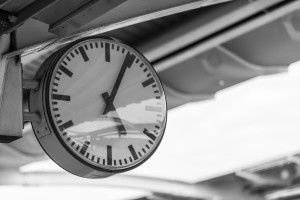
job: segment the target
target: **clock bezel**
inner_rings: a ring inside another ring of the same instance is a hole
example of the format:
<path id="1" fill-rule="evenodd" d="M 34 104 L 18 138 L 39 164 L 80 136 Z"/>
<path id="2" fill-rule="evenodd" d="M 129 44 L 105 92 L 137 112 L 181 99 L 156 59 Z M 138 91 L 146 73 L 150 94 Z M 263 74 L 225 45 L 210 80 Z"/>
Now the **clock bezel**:
<path id="1" fill-rule="evenodd" d="M 42 104 L 43 116 L 46 120 L 48 128 L 53 134 L 49 134 L 49 136 L 54 135 L 57 140 L 62 144 L 63 149 L 65 149 L 71 156 L 74 159 L 85 166 L 91 169 L 89 173 L 95 174 L 95 172 L 92 173 L 93 169 L 100 173 L 100 177 L 105 177 L 114 174 L 125 172 L 133 169 L 139 166 L 149 159 L 154 153 L 157 149 L 161 142 L 163 138 L 166 126 L 167 120 L 167 105 L 165 93 L 160 79 L 155 70 L 150 63 L 139 51 L 120 41 L 111 37 L 97 36 L 92 37 L 86 37 L 71 43 L 59 50 L 55 53 L 50 56 L 43 64 L 40 70 L 37 74 L 37 78 L 41 77 L 41 86 L 39 89 L 42 99 Z M 143 62 L 148 62 L 152 68 L 151 73 L 155 73 L 156 78 L 160 85 L 160 88 L 162 92 L 165 104 L 166 110 L 164 123 L 163 123 L 161 128 L 162 130 L 160 135 L 159 141 L 155 142 L 154 146 L 148 154 L 139 159 L 139 161 L 129 166 L 125 166 L 124 168 L 113 169 L 113 166 L 108 166 L 108 169 L 101 166 L 96 166 L 86 161 L 79 156 L 74 153 L 66 143 L 60 135 L 56 127 L 51 111 L 49 91 L 54 74 L 57 70 L 59 61 L 61 61 L 72 48 L 76 48 L 76 46 L 94 39 L 100 39 L 104 41 L 107 40 L 115 42 L 120 43 L 125 46 L 128 50 L 132 51 L 137 54 L 143 59 Z M 57 160 L 53 159 L 53 152 L 50 151 L 46 145 L 44 149 L 44 147 L 38 136 L 37 132 L 42 131 L 37 128 L 34 128 L 35 134 L 37 136 L 38 140 L 45 151 L 52 160 L 58 164 L 67 171 L 78 176 L 92 178 L 77 172 L 77 173 L 70 169 L 66 169 L 64 162 L 57 162 Z M 66 162 L 72 162 L 70 159 Z"/>

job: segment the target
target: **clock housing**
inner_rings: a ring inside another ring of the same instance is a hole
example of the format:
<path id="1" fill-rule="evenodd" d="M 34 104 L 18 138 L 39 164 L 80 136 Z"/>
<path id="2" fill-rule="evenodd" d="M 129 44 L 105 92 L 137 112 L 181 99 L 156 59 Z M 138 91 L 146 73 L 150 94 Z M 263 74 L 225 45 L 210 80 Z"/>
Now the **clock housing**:
<path id="1" fill-rule="evenodd" d="M 160 81 L 155 71 L 149 62 L 135 49 L 115 39 L 104 37 L 92 37 L 77 41 L 67 46 L 50 56 L 42 65 L 35 78 L 40 81 L 39 89 L 31 91 L 30 100 L 30 111 L 39 113 L 42 118 L 41 122 L 32 122 L 33 128 L 39 142 L 51 159 L 66 170 L 76 175 L 89 178 L 99 178 L 130 170 L 145 162 L 155 151 L 161 142 L 165 130 L 167 109 L 165 95 Z"/>

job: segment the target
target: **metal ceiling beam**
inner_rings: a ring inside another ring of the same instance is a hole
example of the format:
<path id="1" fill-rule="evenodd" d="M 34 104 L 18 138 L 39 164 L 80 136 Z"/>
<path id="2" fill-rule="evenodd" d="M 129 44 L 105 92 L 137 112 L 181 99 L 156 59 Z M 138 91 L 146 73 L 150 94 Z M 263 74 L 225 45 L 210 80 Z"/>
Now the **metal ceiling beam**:
<path id="1" fill-rule="evenodd" d="M 245 190 L 245 185 L 243 180 L 237 177 L 233 174 L 227 174 L 229 175 L 224 175 L 219 177 L 208 180 L 198 183 L 197 184 L 199 187 L 204 188 L 208 191 L 206 192 L 211 192 L 220 197 L 220 200 L 265 200 L 264 195 L 262 195 L 258 193 L 251 193 Z"/>
<path id="2" fill-rule="evenodd" d="M 2 16 L 1 18 L 0 29 L 0 35 L 6 34 L 11 32 L 15 30 L 20 26 L 27 20 L 40 12 L 49 6 L 53 4 L 56 0 L 38 0 L 40 1 L 36 1 L 30 4 L 18 12 L 16 13 L 7 14 L 6 16 Z"/>
<path id="3" fill-rule="evenodd" d="M 11 0 L 0 0 L 0 7 L 1 7 L 10 1 Z"/>
<path id="4" fill-rule="evenodd" d="M 86 4 L 65 17 L 59 21 L 51 25 L 50 24 L 49 32 L 53 33 L 60 36 L 67 35 L 72 33 L 77 32 L 77 30 L 83 26 L 84 26 L 96 18 L 103 15 L 121 4 L 127 1 L 128 0 L 92 0 Z"/>
<path id="5" fill-rule="evenodd" d="M 286 200 L 299 199 L 300 195 L 300 190 L 299 186 L 292 186 L 290 187 L 273 191 L 266 194 L 265 197 L 266 200 Z"/>
<path id="6" fill-rule="evenodd" d="M 240 0 L 228 3 L 221 6 L 217 6 L 207 10 L 203 10 L 196 15 L 191 19 L 187 20 L 173 28 L 163 33 L 156 37 L 150 39 L 140 44 L 136 47 L 151 61 L 155 61 L 176 51 L 216 33 L 217 32 L 243 20 L 248 17 L 252 16 L 284 0 L 270 0 L 256 1 Z"/>
<path id="7" fill-rule="evenodd" d="M 79 29 L 79 33 L 69 35 L 65 37 L 49 40 L 49 38 L 45 38 L 45 41 L 39 44 L 33 44 L 24 48 L 6 54 L 6 56 L 12 56 L 21 54 L 26 55 L 46 49 L 52 49 L 73 41 L 77 39 L 82 38 L 88 36 L 95 35 L 107 32 L 116 29 L 128 26 L 150 20 L 174 14 L 207 6 L 224 2 L 232 1 L 230 0 L 174 0 L 170 1 L 152 0 L 131 0 L 124 3 L 119 6 L 115 9 L 97 19 L 96 19 Z"/>
<path id="8" fill-rule="evenodd" d="M 154 66 L 158 72 L 163 71 L 171 67 L 194 57 L 212 48 L 220 45 L 237 37 L 247 33 L 252 30 L 260 27 L 278 19 L 290 13 L 299 9 L 300 7 L 300 1 L 293 0 L 289 1 L 284 1 L 285 4 L 259 16 L 255 17 L 243 22 L 242 24 L 238 23 L 236 25 L 219 32 L 219 33 L 212 36 L 202 41 L 196 43 L 187 47 L 182 50 L 168 56 L 154 63 Z"/>
<path id="9" fill-rule="evenodd" d="M 244 171 L 240 171 L 235 173 L 236 176 L 246 180 L 254 184 L 254 187 L 272 186 L 278 186 L 283 187 L 288 185 L 287 182 L 286 182 L 275 177 L 267 177 L 257 174 Z"/>

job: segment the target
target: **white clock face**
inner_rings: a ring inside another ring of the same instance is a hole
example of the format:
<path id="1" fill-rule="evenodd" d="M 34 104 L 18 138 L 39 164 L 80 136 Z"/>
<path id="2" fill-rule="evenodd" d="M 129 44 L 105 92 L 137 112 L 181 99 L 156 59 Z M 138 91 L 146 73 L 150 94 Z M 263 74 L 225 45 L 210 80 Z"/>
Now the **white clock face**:
<path id="1" fill-rule="evenodd" d="M 94 38 L 78 43 L 65 52 L 58 61 L 53 69 L 52 77 L 48 83 L 48 92 L 46 97 L 49 104 L 48 109 L 49 117 L 57 135 L 65 147 L 79 160 L 96 168 L 112 170 L 120 170 L 133 167 L 151 156 L 161 141 L 166 123 L 166 101 L 161 84 L 153 68 L 143 56 L 135 50 L 119 42 L 110 39 Z"/>

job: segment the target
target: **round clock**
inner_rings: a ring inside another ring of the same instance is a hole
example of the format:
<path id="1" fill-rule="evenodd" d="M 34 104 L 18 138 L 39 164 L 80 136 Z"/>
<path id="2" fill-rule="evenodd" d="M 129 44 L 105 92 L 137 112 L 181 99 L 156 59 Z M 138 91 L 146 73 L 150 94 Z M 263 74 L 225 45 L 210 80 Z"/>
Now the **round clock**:
<path id="1" fill-rule="evenodd" d="M 32 123 L 35 134 L 42 147 L 52 160 L 66 170 L 78 176 L 90 178 L 99 178 L 130 170 L 140 165 L 150 157 L 160 144 L 165 130 L 167 109 L 165 95 L 160 81 L 155 71 L 151 65 L 138 51 L 115 39 L 102 37 L 92 37 L 77 41 L 52 54 L 42 65 L 35 77 L 40 83 L 37 89 L 31 90 L 30 99 L 30 112 L 37 112 L 41 117 L 41 121 Z"/>

